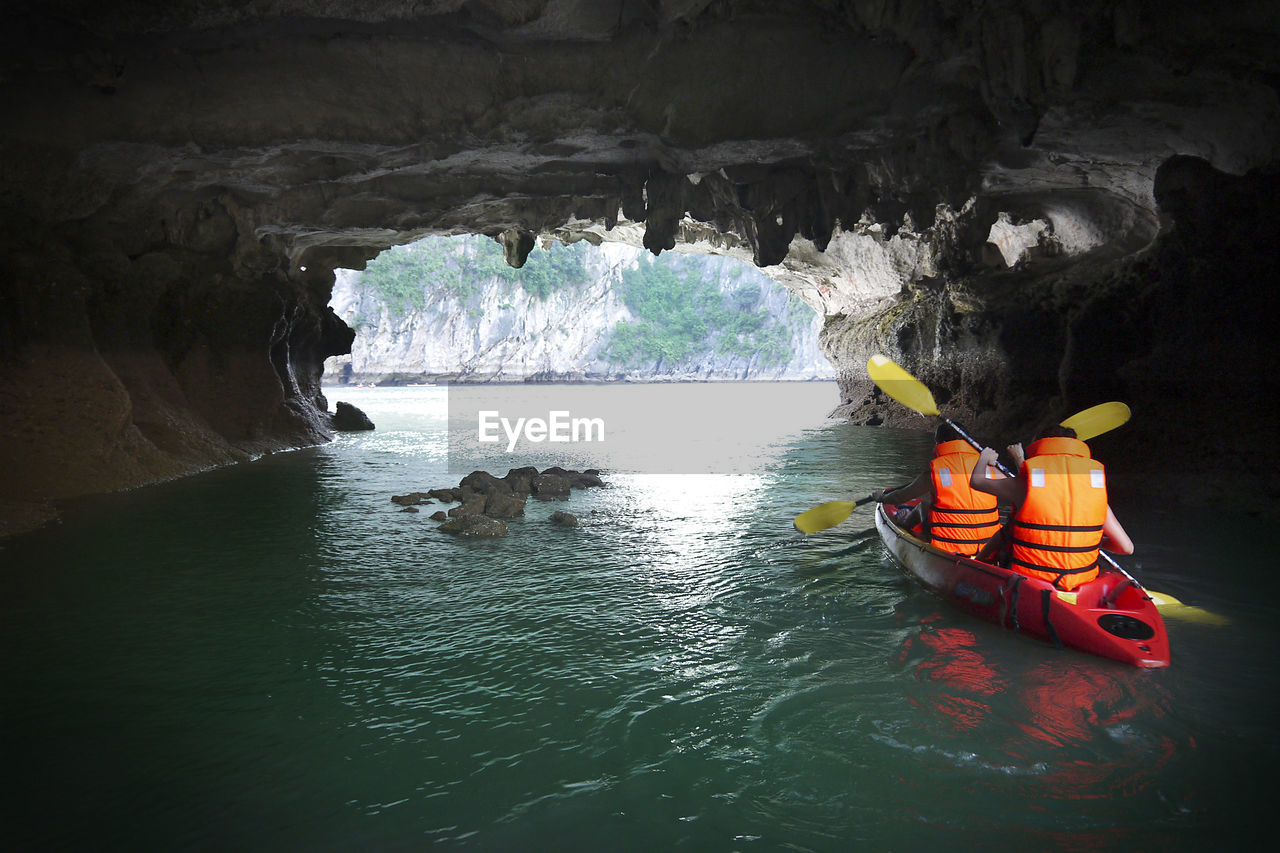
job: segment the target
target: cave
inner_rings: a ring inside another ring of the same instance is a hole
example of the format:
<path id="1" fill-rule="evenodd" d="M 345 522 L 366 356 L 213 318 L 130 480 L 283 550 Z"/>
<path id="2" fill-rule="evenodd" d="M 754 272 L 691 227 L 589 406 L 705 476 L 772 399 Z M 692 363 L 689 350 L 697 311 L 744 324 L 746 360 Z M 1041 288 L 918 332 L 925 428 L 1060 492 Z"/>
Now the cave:
<path id="1" fill-rule="evenodd" d="M 1192 506 L 1246 494 L 1259 511 L 1280 506 L 1274 421 L 1277 218 L 1272 210 L 1280 183 L 1280 12 L 1273 3 L 1210 4 L 1129 0 L 964 3 L 815 0 L 509 0 L 188 2 L 15 2 L 4 6 L 0 149 L 0 437 L 5 533 L 47 521 L 58 499 L 143 485 L 330 439 L 333 429 L 320 383 L 323 359 L 350 351 L 353 332 L 327 308 L 336 268 L 358 269 L 384 249 L 430 235 L 487 234 L 518 267 L 539 239 L 631 242 L 653 251 L 707 251 L 750 259 L 825 315 L 822 342 L 841 382 L 841 414 L 856 424 L 925 425 L 878 393 L 864 374 L 867 356 L 883 351 L 933 387 L 945 412 L 986 435 L 1016 437 L 1090 404 L 1117 398 L 1133 407 L 1133 421 L 1101 442 L 1122 486 Z"/>

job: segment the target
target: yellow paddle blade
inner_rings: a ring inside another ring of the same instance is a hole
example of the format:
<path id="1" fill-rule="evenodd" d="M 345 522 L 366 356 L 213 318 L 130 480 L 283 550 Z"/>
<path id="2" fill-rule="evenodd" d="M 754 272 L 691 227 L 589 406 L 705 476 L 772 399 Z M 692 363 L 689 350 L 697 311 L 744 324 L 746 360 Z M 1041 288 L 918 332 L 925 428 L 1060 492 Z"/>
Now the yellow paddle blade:
<path id="1" fill-rule="evenodd" d="M 1145 592 L 1151 599 L 1154 604 L 1159 607 L 1166 606 L 1176 606 L 1180 607 L 1185 606 L 1182 602 L 1171 595 L 1144 588 Z"/>
<path id="2" fill-rule="evenodd" d="M 1211 625 L 1220 626 L 1230 624 L 1230 620 L 1223 616 L 1196 607 L 1185 605 L 1181 601 L 1170 595 L 1149 589 L 1144 590 L 1158 608 L 1163 618 L 1171 618 Z"/>
<path id="3" fill-rule="evenodd" d="M 850 501 L 832 501 L 818 506 L 804 512 L 795 518 L 794 525 L 798 530 L 806 534 L 818 532 L 834 526 L 842 522 L 848 518 L 858 504 Z"/>
<path id="4" fill-rule="evenodd" d="M 1122 402 L 1114 401 L 1100 404 L 1077 413 L 1060 423 L 1061 425 L 1076 430 L 1078 440 L 1086 441 L 1125 424 L 1130 418 L 1130 408 Z"/>
<path id="5" fill-rule="evenodd" d="M 868 360 L 868 373 L 875 384 L 890 397 L 909 408 L 926 415 L 940 415 L 932 394 L 926 386 L 893 361 L 882 355 L 876 354 Z"/>

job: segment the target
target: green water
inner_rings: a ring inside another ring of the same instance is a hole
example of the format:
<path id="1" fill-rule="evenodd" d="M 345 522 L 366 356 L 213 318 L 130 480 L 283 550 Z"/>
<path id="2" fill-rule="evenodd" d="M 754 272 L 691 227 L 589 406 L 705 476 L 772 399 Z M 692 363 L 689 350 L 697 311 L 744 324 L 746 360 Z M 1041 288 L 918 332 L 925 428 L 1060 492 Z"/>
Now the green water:
<path id="1" fill-rule="evenodd" d="M 822 419 L 826 389 L 709 387 L 703 394 L 753 394 L 756 404 L 795 413 L 796 429 L 753 450 L 765 462 L 750 475 L 605 474 L 611 488 L 575 493 L 568 505 L 533 504 L 504 540 L 460 541 L 438 534 L 425 514 L 400 513 L 389 495 L 450 483 L 435 389 L 343 391 L 379 423 L 378 431 L 149 489 L 74 502 L 63 524 L 0 545 L 0 629 L 5 793 L 0 833 L 8 849 L 905 850 L 1198 850 L 1268 838 L 1280 739 L 1277 733 L 1275 581 L 1274 529 L 1224 541 L 1225 525 L 1158 507 L 1118 506 L 1140 552 L 1129 564 L 1151 586 L 1230 618 L 1228 627 L 1170 620 L 1173 667 L 1146 672 L 1040 644 L 973 620 L 933 598 L 895 570 L 862 512 L 828 534 L 796 539 L 789 519 L 816 503 L 902 482 L 922 465 L 927 434 L 852 427 Z M 547 523 L 553 509 L 569 509 L 584 521 L 575 531 Z"/>

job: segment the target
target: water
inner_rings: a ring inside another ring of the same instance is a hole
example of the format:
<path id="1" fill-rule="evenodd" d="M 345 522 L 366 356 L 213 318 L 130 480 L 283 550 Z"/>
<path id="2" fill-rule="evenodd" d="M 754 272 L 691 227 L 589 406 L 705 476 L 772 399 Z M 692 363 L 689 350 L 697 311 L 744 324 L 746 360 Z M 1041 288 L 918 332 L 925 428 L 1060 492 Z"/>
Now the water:
<path id="1" fill-rule="evenodd" d="M 574 493 L 568 505 L 531 504 L 505 540 L 448 539 L 424 514 L 400 513 L 389 495 L 450 483 L 438 388 L 343 390 L 379 424 L 378 431 L 153 488 L 75 502 L 62 524 L 0 545 L 0 676 L 3 680 L 4 842 L 11 849 L 101 849 L 848 850 L 853 849 L 1190 850 L 1256 843 L 1268 836 L 1277 759 L 1275 530 L 1225 540 L 1223 523 L 1134 506 L 1121 513 L 1141 552 L 1130 564 L 1153 587 L 1231 619 L 1228 627 L 1171 619 L 1172 668 L 1147 672 L 1052 648 L 970 619 L 929 595 L 892 567 L 863 509 L 835 530 L 801 540 L 789 526 L 796 513 L 830 498 L 857 497 L 915 474 L 928 450 L 928 434 L 851 427 L 821 418 L 835 399 L 830 386 L 697 386 L 733 410 L 735 394 L 795 417 L 791 434 L 758 436 L 748 454 L 767 461 L 750 474 L 605 474 L 611 488 Z M 561 507 L 583 519 L 575 531 L 546 522 Z"/>

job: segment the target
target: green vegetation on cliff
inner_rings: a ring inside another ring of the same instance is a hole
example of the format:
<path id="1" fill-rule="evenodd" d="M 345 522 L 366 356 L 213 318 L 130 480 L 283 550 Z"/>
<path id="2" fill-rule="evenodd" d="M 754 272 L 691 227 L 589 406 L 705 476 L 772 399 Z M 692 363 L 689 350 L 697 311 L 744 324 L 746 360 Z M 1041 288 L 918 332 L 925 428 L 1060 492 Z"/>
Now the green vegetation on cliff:
<path id="1" fill-rule="evenodd" d="M 606 352 L 609 361 L 624 366 L 681 362 L 700 354 L 735 355 L 768 366 L 784 364 L 791 356 L 790 346 L 792 310 L 788 301 L 785 322 L 780 322 L 762 306 L 763 290 L 754 280 L 733 288 L 725 286 L 721 267 L 715 267 L 667 254 L 654 259 L 642 257 L 635 268 L 625 271 L 620 289 L 622 299 L 635 317 L 635 322 L 618 322 Z"/>
<path id="2" fill-rule="evenodd" d="M 465 300 L 474 295 L 486 280 L 495 278 L 521 287 L 539 300 L 560 289 L 587 283 L 588 275 L 584 261 L 587 244 L 579 243 L 568 246 L 553 244 L 550 249 L 533 249 L 522 269 L 515 269 L 506 264 L 501 247 L 493 240 L 481 236 L 461 239 L 430 238 L 384 251 L 367 265 L 362 280 L 389 308 L 393 316 L 400 316 L 423 307 L 430 294 L 446 293 Z"/>
<path id="3" fill-rule="evenodd" d="M 533 250 L 521 270 L 507 266 L 500 245 L 482 235 L 457 238 L 436 237 L 389 249 L 370 262 L 360 278 L 360 286 L 373 301 L 362 306 L 398 319 L 424 311 L 434 316 L 469 317 L 478 330 L 485 311 L 496 312 L 483 334 L 508 334 L 518 321 L 508 315 L 520 304 L 544 300 L 561 290 L 569 293 L 568 305 L 594 283 L 593 275 L 610 275 L 617 301 L 609 301 L 616 316 L 596 335 L 592 358 L 606 362 L 617 370 L 723 369 L 724 362 L 736 360 L 753 368 L 783 367 L 793 359 L 795 342 L 813 321 L 812 312 L 763 275 L 732 259 L 666 253 L 657 257 L 641 253 L 628 269 L 622 254 L 603 264 L 596 263 L 586 242 Z M 350 321 L 357 327 L 365 326 L 366 316 L 358 312 Z M 618 301 L 627 306 L 629 318 L 619 310 Z M 620 278 L 615 270 L 608 266 L 622 263 Z M 546 329 L 531 332 L 534 339 Z"/>

